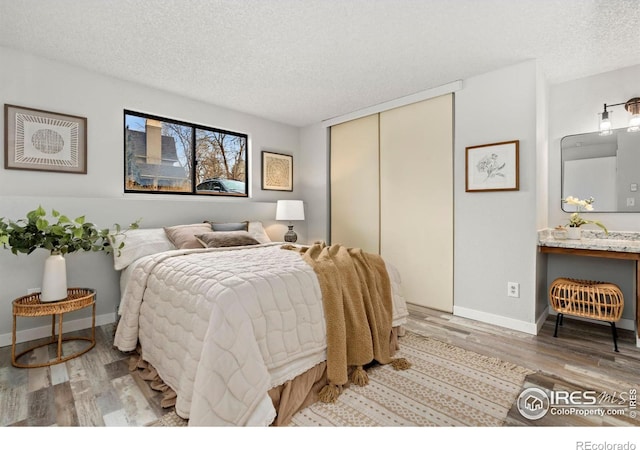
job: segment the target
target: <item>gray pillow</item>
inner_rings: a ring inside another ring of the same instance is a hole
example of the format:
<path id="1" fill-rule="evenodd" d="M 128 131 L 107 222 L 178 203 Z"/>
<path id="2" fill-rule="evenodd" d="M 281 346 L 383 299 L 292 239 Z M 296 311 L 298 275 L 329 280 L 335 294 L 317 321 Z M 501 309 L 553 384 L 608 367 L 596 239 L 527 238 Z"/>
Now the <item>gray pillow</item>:
<path id="1" fill-rule="evenodd" d="M 222 232 L 227 231 L 248 231 L 248 227 L 249 221 L 240 222 L 226 223 L 221 223 L 209 221 L 204 221 L 210 224 L 213 231 L 218 231 Z"/>
<path id="2" fill-rule="evenodd" d="M 215 231 L 197 235 L 195 236 L 202 246 L 210 248 L 223 247 L 227 247 L 246 246 L 260 244 L 252 235 L 245 231 Z"/>

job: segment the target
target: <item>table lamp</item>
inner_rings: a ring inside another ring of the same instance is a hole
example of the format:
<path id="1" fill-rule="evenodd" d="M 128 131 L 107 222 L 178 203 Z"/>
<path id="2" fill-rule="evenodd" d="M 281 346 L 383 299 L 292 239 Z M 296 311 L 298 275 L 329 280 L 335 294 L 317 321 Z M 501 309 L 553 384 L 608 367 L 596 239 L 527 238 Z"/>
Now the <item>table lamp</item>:
<path id="1" fill-rule="evenodd" d="M 297 242 L 297 235 L 293 230 L 293 226 L 290 221 L 300 220 L 304 220 L 304 208 L 303 201 L 299 200 L 277 200 L 276 216 L 276 220 L 285 220 L 289 221 L 288 230 L 284 236 L 284 242 Z"/>

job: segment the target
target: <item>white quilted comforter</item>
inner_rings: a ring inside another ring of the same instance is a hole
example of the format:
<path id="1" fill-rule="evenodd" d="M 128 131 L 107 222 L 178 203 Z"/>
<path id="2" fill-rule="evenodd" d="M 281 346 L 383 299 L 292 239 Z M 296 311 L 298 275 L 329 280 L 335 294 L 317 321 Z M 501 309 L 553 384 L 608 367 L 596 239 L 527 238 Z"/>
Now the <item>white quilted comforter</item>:
<path id="1" fill-rule="evenodd" d="M 139 341 L 143 350 L 143 358 L 155 367 L 162 379 L 177 393 L 176 412 L 194 426 L 233 425 L 269 425 L 277 415 L 267 391 L 306 371 L 326 359 L 326 331 L 319 283 L 313 270 L 297 252 L 280 249 L 281 243 L 271 243 L 242 248 L 174 250 L 141 257 L 125 271 L 119 323 L 115 335 L 115 346 L 122 351 L 133 351 Z M 400 292 L 399 275 L 393 267 L 388 266 L 394 296 L 394 326 L 404 324 L 408 315 L 405 302 Z"/>

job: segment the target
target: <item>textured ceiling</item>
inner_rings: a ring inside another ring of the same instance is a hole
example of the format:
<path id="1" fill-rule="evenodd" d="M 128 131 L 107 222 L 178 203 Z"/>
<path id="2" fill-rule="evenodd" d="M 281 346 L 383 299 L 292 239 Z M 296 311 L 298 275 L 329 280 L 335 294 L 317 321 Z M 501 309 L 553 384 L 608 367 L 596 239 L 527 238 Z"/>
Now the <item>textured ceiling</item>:
<path id="1" fill-rule="evenodd" d="M 537 59 L 549 82 L 556 83 L 633 65 L 640 64 L 640 1 L 634 0 L 203 0 L 0 0 L 0 45 L 21 50 L 204 101 L 300 127 L 529 59 Z"/>

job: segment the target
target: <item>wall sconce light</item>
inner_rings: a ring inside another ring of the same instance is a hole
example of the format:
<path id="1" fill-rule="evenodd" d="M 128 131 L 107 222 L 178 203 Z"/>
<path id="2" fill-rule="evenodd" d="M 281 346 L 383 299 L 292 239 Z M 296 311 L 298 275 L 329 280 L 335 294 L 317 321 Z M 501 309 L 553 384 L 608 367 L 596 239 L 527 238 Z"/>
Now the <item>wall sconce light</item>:
<path id="1" fill-rule="evenodd" d="M 599 127 L 601 136 L 611 134 L 612 130 L 611 116 L 612 112 L 606 109 L 616 106 L 624 105 L 625 108 L 631 115 L 627 129 L 628 132 L 633 132 L 640 131 L 640 97 L 635 97 L 623 103 L 611 104 L 610 105 L 604 104 L 604 109 L 602 113 L 600 113 L 600 118 Z"/>
<path id="2" fill-rule="evenodd" d="M 285 242 L 297 242 L 297 236 L 290 221 L 300 221 L 304 220 L 304 208 L 303 201 L 299 200 L 278 200 L 276 208 L 276 220 L 282 220 L 289 221 L 288 230 L 284 236 Z"/>

